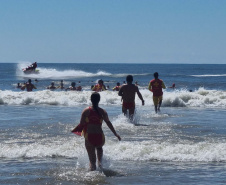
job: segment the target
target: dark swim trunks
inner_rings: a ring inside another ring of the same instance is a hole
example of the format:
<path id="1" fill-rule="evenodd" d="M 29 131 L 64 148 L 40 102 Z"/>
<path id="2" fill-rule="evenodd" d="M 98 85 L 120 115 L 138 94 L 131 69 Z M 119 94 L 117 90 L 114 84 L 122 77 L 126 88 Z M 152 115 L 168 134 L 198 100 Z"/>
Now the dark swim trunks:
<path id="1" fill-rule="evenodd" d="M 128 109 L 135 108 L 135 102 L 123 102 L 123 107 L 124 109 Z"/>

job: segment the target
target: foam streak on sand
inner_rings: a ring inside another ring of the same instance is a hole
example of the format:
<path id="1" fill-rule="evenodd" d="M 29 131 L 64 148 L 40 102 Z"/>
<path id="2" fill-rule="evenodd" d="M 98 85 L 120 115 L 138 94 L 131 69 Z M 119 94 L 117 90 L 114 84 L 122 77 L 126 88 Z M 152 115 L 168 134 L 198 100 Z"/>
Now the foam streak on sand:
<path id="1" fill-rule="evenodd" d="M 0 104 L 13 105 L 43 105 L 68 106 L 85 105 L 89 105 L 90 103 L 89 99 L 92 92 L 90 91 L 84 91 L 80 92 L 76 91 L 75 92 L 69 91 L 56 91 L 42 90 L 44 91 L 24 92 L 4 91 L 0 91 Z M 226 91 L 208 90 L 201 88 L 196 91 L 190 92 L 185 90 L 177 91 L 169 91 L 171 92 L 165 91 L 164 93 L 164 97 L 162 106 L 165 107 L 218 107 L 222 108 L 226 107 Z M 121 106 L 121 97 L 118 96 L 117 92 L 110 91 L 101 92 L 101 100 L 100 104 L 105 105 L 116 105 Z M 141 92 L 143 96 L 146 101 L 146 105 L 153 105 L 152 98 L 152 93 L 144 88 Z M 138 106 L 141 105 L 139 98 L 136 98 L 136 103 Z"/>

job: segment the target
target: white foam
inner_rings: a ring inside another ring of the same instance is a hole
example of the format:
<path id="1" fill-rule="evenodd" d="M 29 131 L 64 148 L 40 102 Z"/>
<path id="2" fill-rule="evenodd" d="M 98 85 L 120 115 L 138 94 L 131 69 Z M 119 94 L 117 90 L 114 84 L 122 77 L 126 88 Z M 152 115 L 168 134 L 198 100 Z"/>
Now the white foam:
<path id="1" fill-rule="evenodd" d="M 186 162 L 197 161 L 201 162 L 218 161 L 226 161 L 226 142 L 212 142 L 207 141 L 198 143 L 181 143 L 161 142 L 152 140 L 140 141 L 118 141 L 114 139 L 106 137 L 106 142 L 104 146 L 104 151 L 105 165 L 109 166 L 109 161 L 113 160 L 118 161 L 116 160 L 145 161 L 179 161 Z M 6 158 L 10 159 L 15 158 L 38 158 L 55 157 L 78 158 L 78 166 L 86 168 L 88 164 L 88 159 L 84 144 L 84 138 L 76 136 L 67 139 L 58 137 L 50 139 L 51 138 L 40 139 L 33 143 L 29 142 L 13 141 L 5 143 L 1 143 L 0 158 Z"/>
<path id="2" fill-rule="evenodd" d="M 205 74 L 203 75 L 192 75 L 190 76 L 199 77 L 222 77 L 226 76 L 226 74 Z"/>
<path id="3" fill-rule="evenodd" d="M 114 160 L 120 160 L 143 161 L 151 161 L 149 160 L 158 161 L 181 161 L 185 162 L 190 161 L 203 161 L 207 162 L 212 161 L 226 161 L 226 143 L 212 143 L 204 142 L 195 144 L 191 143 L 184 144 L 176 143 L 162 142 L 164 143 L 158 143 L 152 140 L 151 141 L 133 142 L 119 142 L 118 144 L 110 143 L 105 147 L 105 155 Z"/>
<path id="4" fill-rule="evenodd" d="M 13 105 L 54 105 L 67 106 L 86 105 L 90 105 L 90 98 L 92 91 L 52 91 L 46 90 L 40 91 L 26 92 L 24 91 L 18 92 L 6 90 L 7 91 L 0 91 L 0 104 Z M 213 107 L 226 108 L 226 91 L 208 90 L 201 88 L 196 91 L 190 92 L 185 90 L 165 92 L 164 91 L 162 107 Z M 121 106 L 121 97 L 114 91 L 104 91 L 100 93 L 101 95 L 101 99 L 100 104 L 105 105 L 112 105 Z M 141 92 L 145 101 L 145 106 L 153 106 L 152 95 L 153 94 L 149 91 L 144 88 Z M 142 102 L 136 95 L 136 106 L 141 106 Z"/>
<path id="5" fill-rule="evenodd" d="M 26 62 L 22 62 L 17 65 L 17 76 L 29 78 L 46 79 L 69 79 L 73 78 L 73 79 L 77 78 L 94 77 L 114 77 L 116 78 L 121 77 L 125 77 L 129 74 L 125 73 L 119 74 L 114 74 L 104 71 L 102 71 L 100 70 L 94 73 L 84 71 L 75 69 L 69 70 L 57 70 L 53 68 L 49 68 L 39 67 L 36 69 L 40 71 L 39 72 L 38 74 L 24 74 L 22 70 L 24 68 L 25 68 L 31 64 L 32 63 Z M 149 74 L 145 73 L 143 74 L 134 74 L 134 76 L 144 76 Z"/>

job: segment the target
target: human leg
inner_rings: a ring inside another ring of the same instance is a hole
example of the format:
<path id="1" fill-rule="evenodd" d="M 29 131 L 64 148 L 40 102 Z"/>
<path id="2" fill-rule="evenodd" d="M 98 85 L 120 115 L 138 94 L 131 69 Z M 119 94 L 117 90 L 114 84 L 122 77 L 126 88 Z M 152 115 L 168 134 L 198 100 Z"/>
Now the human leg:
<path id="1" fill-rule="evenodd" d="M 160 111 L 160 109 L 162 102 L 162 96 L 159 96 L 158 99 L 158 106 L 157 110 Z"/>
<path id="2" fill-rule="evenodd" d="M 158 97 L 157 96 L 153 96 L 153 101 L 155 109 L 156 114 L 157 113 L 158 99 Z"/>
<path id="3" fill-rule="evenodd" d="M 130 120 L 133 120 L 134 113 L 135 111 L 135 107 L 131 108 L 129 110 L 129 116 Z"/>
<path id="4" fill-rule="evenodd" d="M 102 166 L 102 162 L 103 152 L 103 148 L 102 147 L 98 147 L 97 149 L 97 153 L 98 165 L 100 168 Z"/>
<path id="5" fill-rule="evenodd" d="M 95 147 L 91 144 L 89 142 L 86 138 L 85 140 L 85 144 L 89 159 L 90 163 L 90 170 L 92 171 L 96 170 L 96 158 Z"/>
<path id="6" fill-rule="evenodd" d="M 122 111 L 124 115 L 127 115 L 127 110 L 123 105 L 122 107 Z"/>

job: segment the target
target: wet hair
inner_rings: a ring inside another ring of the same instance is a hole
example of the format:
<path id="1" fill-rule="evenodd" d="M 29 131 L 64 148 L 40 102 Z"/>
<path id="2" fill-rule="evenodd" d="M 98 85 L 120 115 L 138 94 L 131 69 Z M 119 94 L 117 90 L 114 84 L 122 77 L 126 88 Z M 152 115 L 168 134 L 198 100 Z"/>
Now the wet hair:
<path id="1" fill-rule="evenodd" d="M 98 105 L 100 100 L 100 94 L 97 92 L 93 92 L 95 93 L 92 93 L 91 97 L 91 101 L 94 109 L 95 109 L 99 116 L 100 115 L 102 117 L 103 117 L 99 111 L 98 109 Z"/>
<path id="2" fill-rule="evenodd" d="M 76 84 L 77 83 L 73 82 L 72 81 L 71 86 L 75 86 Z"/>
<path id="3" fill-rule="evenodd" d="M 120 84 L 121 83 L 117 82 L 117 85 L 120 86 Z"/>
<path id="4" fill-rule="evenodd" d="M 128 75 L 126 78 L 127 83 L 128 82 L 132 82 L 133 80 L 133 76 L 132 75 Z"/>
<path id="5" fill-rule="evenodd" d="M 31 79 L 29 79 L 28 82 L 31 83 Z"/>
<path id="6" fill-rule="evenodd" d="M 158 72 L 155 72 L 154 75 L 155 78 L 158 78 L 159 75 Z"/>
<path id="7" fill-rule="evenodd" d="M 103 80 L 101 79 L 97 81 L 99 82 L 97 83 L 102 83 L 103 85 Z"/>

